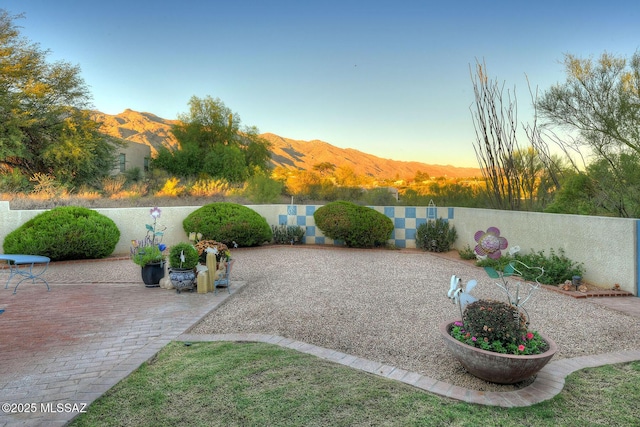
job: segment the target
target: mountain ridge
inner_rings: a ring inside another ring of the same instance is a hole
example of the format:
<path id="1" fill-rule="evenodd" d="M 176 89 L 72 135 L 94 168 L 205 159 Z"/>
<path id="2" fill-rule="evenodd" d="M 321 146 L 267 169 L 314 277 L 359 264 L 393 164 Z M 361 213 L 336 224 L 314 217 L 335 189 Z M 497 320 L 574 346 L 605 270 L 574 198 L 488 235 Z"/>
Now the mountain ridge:
<path id="1" fill-rule="evenodd" d="M 383 179 L 411 179 L 419 172 L 426 173 L 431 177 L 465 178 L 482 176 L 479 168 L 458 167 L 451 165 L 439 165 L 413 161 L 404 161 L 383 158 L 351 148 L 341 148 L 317 139 L 306 141 L 287 138 L 271 133 L 264 133 L 259 135 L 270 143 L 271 160 L 272 166 L 300 170 L 313 170 L 315 166 L 321 163 L 329 163 L 336 167 L 349 166 L 356 174 Z M 153 157 L 160 147 L 172 148 L 177 146 L 178 142 L 170 131 L 173 125 L 180 121 L 165 119 L 151 113 L 127 109 L 120 114 L 111 115 L 97 111 L 92 111 L 92 119 L 102 123 L 101 132 L 113 137 L 150 146 Z"/>

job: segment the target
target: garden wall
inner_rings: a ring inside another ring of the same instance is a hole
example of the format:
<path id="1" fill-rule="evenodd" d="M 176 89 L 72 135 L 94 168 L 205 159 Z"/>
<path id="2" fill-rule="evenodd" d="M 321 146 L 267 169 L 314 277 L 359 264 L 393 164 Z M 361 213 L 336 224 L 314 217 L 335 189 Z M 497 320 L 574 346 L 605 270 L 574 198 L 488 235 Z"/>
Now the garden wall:
<path id="1" fill-rule="evenodd" d="M 463 208 L 439 207 L 410 207 L 389 206 L 373 208 L 391 218 L 395 228 L 390 241 L 400 248 L 415 248 L 416 227 L 430 219 L 446 218 L 458 231 L 458 239 L 455 244 L 456 249 L 475 246 L 474 233 L 493 226 L 499 228 L 502 234 L 509 242 L 509 246 L 520 246 L 522 252 L 558 250 L 562 249 L 569 258 L 585 265 L 585 280 L 607 288 L 617 283 L 623 289 L 638 296 L 639 239 L 639 220 L 631 219 L 570 215 Z M 340 244 L 324 236 L 315 225 L 313 214 L 320 205 L 247 205 L 259 213 L 272 225 L 284 224 L 301 226 L 306 228 L 305 244 Z M 121 238 L 115 250 L 115 254 L 128 254 L 131 240 L 144 238 L 145 224 L 150 223 L 149 208 L 95 209 L 114 220 L 121 232 Z M 186 240 L 187 236 L 182 227 L 183 219 L 199 207 L 164 207 L 158 224 L 166 226 L 164 241 L 167 245 Z M 0 201 L 0 243 L 9 232 L 43 211 L 37 210 L 9 210 L 9 203 Z"/>

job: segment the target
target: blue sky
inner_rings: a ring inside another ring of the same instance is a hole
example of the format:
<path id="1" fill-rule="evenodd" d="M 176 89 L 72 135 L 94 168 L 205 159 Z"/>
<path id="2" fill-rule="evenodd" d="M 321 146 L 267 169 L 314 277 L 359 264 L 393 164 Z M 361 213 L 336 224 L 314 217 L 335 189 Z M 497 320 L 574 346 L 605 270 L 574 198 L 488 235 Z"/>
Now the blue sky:
<path id="1" fill-rule="evenodd" d="M 247 125 L 291 139 L 306 140 L 319 139 L 343 148 L 352 148 L 382 157 L 436 164 L 478 167 L 473 146 L 475 135 L 470 111 L 473 95 L 469 66 L 484 60 L 491 76 L 517 92 L 520 122 L 532 119 L 526 76 L 534 88 L 544 90 L 565 79 L 562 61 L 565 52 L 586 58 L 606 52 L 627 57 L 640 48 L 640 5 L 637 0 L 566 4 L 559 0 L 529 2 L 483 1 L 434 2 L 430 1 L 265 1 L 170 1 L 2 0 L 1 7 L 13 14 L 25 13 L 25 18 L 16 21 L 25 37 L 51 51 L 49 61 L 62 60 L 80 66 L 83 79 L 89 85 L 95 109 L 114 115 L 128 108 L 170 119 L 187 112 L 191 96 L 220 98 Z"/>

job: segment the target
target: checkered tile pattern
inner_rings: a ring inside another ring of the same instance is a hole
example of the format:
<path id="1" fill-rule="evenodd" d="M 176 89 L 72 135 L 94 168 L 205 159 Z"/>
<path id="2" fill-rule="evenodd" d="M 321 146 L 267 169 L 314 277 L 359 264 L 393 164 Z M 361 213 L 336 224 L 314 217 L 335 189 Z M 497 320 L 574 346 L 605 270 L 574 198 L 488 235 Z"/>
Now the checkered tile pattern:
<path id="1" fill-rule="evenodd" d="M 394 230 L 390 241 L 400 248 L 415 248 L 416 229 L 428 220 L 442 217 L 446 220 L 454 220 L 454 208 L 439 208 L 434 206 L 424 207 L 384 206 L 369 206 L 390 218 L 394 224 Z M 286 213 L 278 214 L 278 223 L 283 224 L 300 226 L 306 228 L 305 243 L 312 244 L 319 244 L 342 245 L 342 241 L 335 241 L 323 235 L 317 227 L 312 214 L 323 205 L 290 205 L 286 207 Z"/>

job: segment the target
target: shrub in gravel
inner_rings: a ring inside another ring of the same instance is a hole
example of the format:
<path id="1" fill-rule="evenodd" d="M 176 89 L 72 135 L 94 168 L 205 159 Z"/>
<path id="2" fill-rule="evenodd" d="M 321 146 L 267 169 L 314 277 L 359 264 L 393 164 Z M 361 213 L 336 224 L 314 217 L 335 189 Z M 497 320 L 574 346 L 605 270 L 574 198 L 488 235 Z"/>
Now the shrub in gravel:
<path id="1" fill-rule="evenodd" d="M 233 203 L 223 202 L 207 204 L 193 212 L 184 219 L 183 228 L 186 233 L 195 232 L 202 234 L 202 240 L 214 240 L 225 244 L 230 247 L 234 247 L 234 243 L 242 247 L 256 246 L 272 240 L 272 230 L 266 220 L 255 211 L 245 206 Z"/>
<path id="2" fill-rule="evenodd" d="M 55 208 L 37 215 L 6 236 L 2 246 L 5 253 L 26 254 L 48 256 L 52 261 L 66 260 L 103 258 L 113 253 L 120 236 L 120 232 L 116 224 L 109 218 L 93 210 L 81 207 L 71 206 L 64 206 Z"/>
<path id="3" fill-rule="evenodd" d="M 279 244 L 304 244 L 305 228 L 295 225 L 291 225 L 281 224 L 278 226 L 272 226 L 273 238 L 274 243 Z"/>
<path id="4" fill-rule="evenodd" d="M 457 238 L 457 233 L 455 227 L 449 227 L 449 223 L 442 218 L 438 218 L 435 220 L 430 220 L 425 223 L 419 225 L 416 232 L 416 246 L 421 249 L 434 252 L 446 252 L 450 250 L 452 245 Z"/>
<path id="5" fill-rule="evenodd" d="M 527 254 L 518 253 L 514 256 L 508 255 L 504 255 L 497 259 L 486 258 L 475 263 L 482 267 L 491 267 L 499 271 L 503 271 L 506 266 L 514 259 L 519 261 L 530 267 L 540 267 L 544 269 L 544 274 L 539 277 L 539 271 L 535 269 L 522 269 L 522 278 L 529 281 L 534 281 L 537 279 L 541 284 L 552 285 L 557 285 L 562 283 L 566 280 L 570 280 L 574 276 L 583 276 L 585 269 L 584 264 L 575 262 L 565 255 L 564 251 L 561 247 L 557 252 L 553 249 L 549 249 L 549 256 L 542 250 L 537 252 L 532 250 Z"/>
<path id="6" fill-rule="evenodd" d="M 371 208 L 360 206 L 353 203 L 342 201 L 336 201 L 323 206 L 315 211 L 314 218 L 316 225 L 326 236 L 336 240 L 344 241 L 347 246 L 364 248 L 384 245 L 391 237 L 394 226 L 390 218 Z"/>

